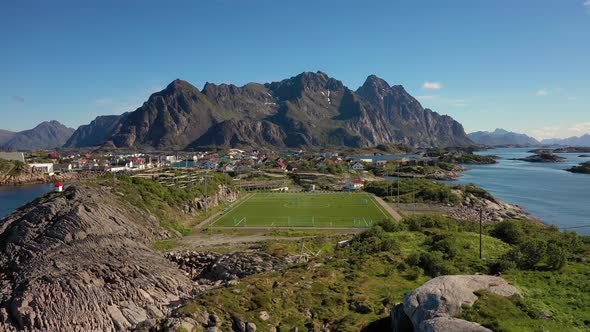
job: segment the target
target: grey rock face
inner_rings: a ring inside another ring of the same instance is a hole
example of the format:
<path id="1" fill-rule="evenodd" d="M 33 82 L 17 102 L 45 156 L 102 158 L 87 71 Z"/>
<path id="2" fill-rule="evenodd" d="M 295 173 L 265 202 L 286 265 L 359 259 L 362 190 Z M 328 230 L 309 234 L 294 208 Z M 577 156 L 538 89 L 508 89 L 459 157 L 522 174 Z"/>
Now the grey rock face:
<path id="1" fill-rule="evenodd" d="M 121 115 L 99 116 L 89 124 L 80 126 L 67 141 L 64 145 L 64 147 L 73 148 L 92 147 L 101 145 L 120 128 L 121 123 L 129 113 L 125 113 Z"/>
<path id="2" fill-rule="evenodd" d="M 363 147 L 386 143 L 402 143 L 418 146 L 464 146 L 473 144 L 459 123 L 451 118 L 426 109 L 401 86 L 392 86 L 372 74 L 358 91 L 350 90 L 341 82 L 321 72 L 306 72 L 281 81 L 264 84 L 250 83 L 241 87 L 228 84 L 217 85 L 209 83 L 201 90 L 182 80 L 175 80 L 165 89 L 152 95 L 141 107 L 127 115 L 109 137 L 104 139 L 105 146 L 127 148 L 189 149 L 212 145 L 233 146 L 246 146 L 251 145 L 281 147 L 320 146 L 340 146 Z"/>
<path id="3" fill-rule="evenodd" d="M 25 206 L 0 221 L 0 251 L 5 254 L 0 257 L 0 330 L 24 329 L 58 331 L 111 331 L 127 329 L 147 319 L 163 315 L 171 310 L 171 305 L 189 296 L 193 291 L 191 282 L 176 266 L 148 247 L 149 243 L 163 234 L 154 219 L 128 205 L 106 190 L 79 186 L 67 188 L 64 193 L 52 193 Z"/>
<path id="4" fill-rule="evenodd" d="M 472 306 L 478 298 L 473 292 L 483 290 L 502 296 L 520 295 L 519 291 L 513 286 L 508 284 L 505 280 L 499 277 L 479 275 L 454 275 L 434 278 L 405 296 L 403 304 L 403 310 L 410 319 L 415 330 L 423 332 L 448 331 L 491 331 L 475 323 L 469 322 L 453 317 L 461 313 L 463 305 Z M 399 317 L 399 313 L 394 308 L 393 312 Z"/>

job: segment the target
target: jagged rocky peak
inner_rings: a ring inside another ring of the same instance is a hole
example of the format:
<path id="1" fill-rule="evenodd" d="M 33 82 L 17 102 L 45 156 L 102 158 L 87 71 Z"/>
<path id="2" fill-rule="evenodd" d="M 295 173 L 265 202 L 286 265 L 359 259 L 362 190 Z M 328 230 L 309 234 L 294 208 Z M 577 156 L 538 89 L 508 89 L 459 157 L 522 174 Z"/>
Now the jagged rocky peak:
<path id="1" fill-rule="evenodd" d="M 183 89 L 187 89 L 191 90 L 195 89 L 199 90 L 197 88 L 187 81 L 179 79 L 176 79 L 170 83 L 167 87 L 166 89 L 174 90 Z"/>
<path id="2" fill-rule="evenodd" d="M 372 102 L 381 102 L 384 96 L 390 93 L 391 86 L 384 80 L 380 78 L 375 75 L 369 75 L 362 86 L 358 88 L 356 92 L 362 97 L 367 99 Z"/>
<path id="3" fill-rule="evenodd" d="M 266 86 L 273 94 L 281 100 L 289 100 L 301 97 L 305 92 L 314 91 L 327 93 L 329 91 L 340 91 L 345 89 L 344 84 L 340 81 L 330 77 L 324 72 L 319 71 L 317 72 L 304 72 L 296 76 L 277 82 L 267 83 Z"/>
<path id="4" fill-rule="evenodd" d="M 198 96 L 202 95 L 201 91 L 196 87 L 187 81 L 179 79 L 176 79 L 169 84 L 166 88 L 158 92 L 154 93 L 149 97 L 148 102 L 153 99 L 159 97 L 172 97 L 176 98 L 177 96 L 181 96 L 185 97 L 190 96 Z"/>

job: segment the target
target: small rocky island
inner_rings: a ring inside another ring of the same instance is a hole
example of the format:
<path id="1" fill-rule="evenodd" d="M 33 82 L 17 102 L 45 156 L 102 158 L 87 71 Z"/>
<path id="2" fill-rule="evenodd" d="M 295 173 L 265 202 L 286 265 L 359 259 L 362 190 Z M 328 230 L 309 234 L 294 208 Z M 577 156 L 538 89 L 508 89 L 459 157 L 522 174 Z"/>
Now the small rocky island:
<path id="1" fill-rule="evenodd" d="M 514 158 L 510 160 L 518 160 L 530 162 L 545 163 L 563 162 L 567 159 L 566 158 L 547 152 L 541 152 L 543 153 L 538 153 L 533 155 L 522 158 Z"/>
<path id="2" fill-rule="evenodd" d="M 578 165 L 579 166 L 574 166 L 566 170 L 573 173 L 579 173 L 590 174 L 590 162 L 585 162 Z"/>

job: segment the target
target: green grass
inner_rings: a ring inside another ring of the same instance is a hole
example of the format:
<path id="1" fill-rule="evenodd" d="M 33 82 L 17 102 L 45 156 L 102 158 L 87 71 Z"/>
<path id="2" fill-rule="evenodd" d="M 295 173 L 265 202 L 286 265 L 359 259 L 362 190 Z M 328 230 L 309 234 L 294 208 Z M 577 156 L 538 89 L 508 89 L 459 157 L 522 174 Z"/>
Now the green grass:
<path id="1" fill-rule="evenodd" d="M 465 309 L 458 317 L 465 320 L 478 322 L 484 326 L 498 332 L 521 332 L 530 331 L 549 332 L 553 331 L 557 332 L 566 331 L 587 331 L 590 327 L 584 323 L 583 317 L 579 316 L 576 322 L 562 322 L 550 316 L 552 312 L 546 312 L 547 316 L 544 318 L 539 317 L 539 311 L 530 307 L 530 301 L 527 297 L 521 298 L 517 296 L 510 298 L 497 295 L 487 292 L 475 292 L 480 297 L 473 306 Z"/>
<path id="2" fill-rule="evenodd" d="M 165 251 L 177 248 L 182 246 L 183 245 L 179 241 L 167 239 L 165 240 L 161 240 L 157 241 L 152 245 L 153 249 L 160 251 Z"/>
<path id="3" fill-rule="evenodd" d="M 335 231 L 327 230 L 319 230 L 297 229 L 276 229 L 266 234 L 267 236 L 286 237 L 311 237 L 322 236 L 339 235 Z"/>
<path id="4" fill-rule="evenodd" d="M 256 193 L 235 205 L 211 224 L 215 227 L 343 227 L 370 227 L 374 222 L 390 218 L 372 197 L 365 193 Z"/>
<path id="5" fill-rule="evenodd" d="M 557 326 L 546 330 L 547 331 L 590 331 L 590 267 L 588 263 L 571 262 L 562 270 L 557 272 L 553 271 L 532 270 L 528 271 L 512 270 L 507 273 L 503 277 L 516 285 L 522 290 L 524 297 L 522 301 L 525 305 L 524 309 L 532 315 L 538 325 L 546 323 L 550 326 Z M 546 313 L 551 319 L 538 321 L 538 317 L 541 312 Z M 498 320 L 502 320 L 504 316 L 500 315 Z M 561 326 L 570 328 L 557 328 Z M 508 332 L 512 330 L 507 328 Z"/>
<path id="6" fill-rule="evenodd" d="M 381 221 L 365 232 L 355 235 L 347 248 L 336 248 L 337 241 L 350 236 L 321 236 L 290 241 L 266 241 L 260 249 L 276 257 L 284 257 L 308 253 L 313 254 L 308 264 L 293 264 L 278 272 L 248 276 L 234 287 L 214 290 L 184 305 L 179 314 L 199 317 L 206 311 L 220 316 L 222 330 L 231 330 L 231 316 L 236 315 L 266 331 L 273 327 L 280 331 L 289 331 L 296 327 L 300 330 L 319 330 L 327 323 L 332 331 L 389 331 L 389 308 L 402 301 L 404 294 L 439 274 L 488 274 L 493 264 L 514 246 L 488 234 L 483 237 L 483 260 L 479 260 L 479 225 L 435 215 L 423 215 L 405 218 L 402 222 Z M 549 271 L 542 264 L 531 270 L 510 269 L 502 274 L 505 279 L 522 291 L 524 298 L 505 298 L 485 293 L 478 293 L 481 297 L 472 308 L 466 308 L 459 317 L 483 324 L 495 331 L 588 331 L 590 326 L 590 265 L 582 258 L 587 258 L 589 240 L 531 224 L 523 224 L 525 238 L 550 238 L 556 241 L 561 239 L 571 243 L 582 241 L 582 250 L 575 250 L 565 267 L 558 271 Z M 259 311 L 268 311 L 271 318 L 267 321 L 259 320 Z"/>

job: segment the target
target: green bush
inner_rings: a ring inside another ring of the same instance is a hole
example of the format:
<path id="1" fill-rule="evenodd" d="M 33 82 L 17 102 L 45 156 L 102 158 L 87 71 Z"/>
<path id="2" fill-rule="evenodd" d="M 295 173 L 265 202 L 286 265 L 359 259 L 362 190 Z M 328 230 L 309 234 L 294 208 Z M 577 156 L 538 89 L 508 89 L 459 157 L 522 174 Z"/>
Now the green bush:
<path id="1" fill-rule="evenodd" d="M 444 260 L 444 253 L 436 250 L 427 252 L 420 254 L 420 259 L 419 266 L 423 269 L 426 274 L 430 276 L 435 277 L 442 275 L 454 274 L 458 272 L 455 267 L 448 261 Z"/>
<path id="2" fill-rule="evenodd" d="M 517 244 L 522 242 L 525 237 L 525 234 L 521 226 L 522 221 L 507 220 L 496 224 L 492 230 L 491 229 L 490 235 L 510 244 Z"/>
<path id="3" fill-rule="evenodd" d="M 556 243 L 552 242 L 547 245 L 546 252 L 547 266 L 551 269 L 556 270 L 560 270 L 565 266 L 567 262 L 567 258 L 568 254 L 566 249 Z"/>
<path id="4" fill-rule="evenodd" d="M 533 238 L 525 241 L 516 247 L 513 248 L 505 255 L 501 258 L 504 259 L 509 260 L 514 262 L 518 268 L 527 270 L 532 269 L 545 258 L 547 245 L 545 241 L 538 239 Z"/>
<path id="5" fill-rule="evenodd" d="M 377 222 L 377 225 L 381 227 L 385 232 L 390 232 L 390 233 L 394 232 L 398 232 L 405 231 L 406 229 L 405 225 L 401 223 L 393 221 L 388 219 L 384 219 Z"/>
<path id="6" fill-rule="evenodd" d="M 398 252 L 400 247 L 399 243 L 394 239 L 389 237 L 385 231 L 379 226 L 375 226 L 362 233 L 354 237 L 349 248 L 358 255 L 368 255 L 386 251 L 394 252 Z"/>
<path id="7" fill-rule="evenodd" d="M 458 224 L 451 219 L 440 215 L 432 214 L 424 214 L 422 215 L 416 215 L 408 216 L 403 219 L 403 222 L 406 226 L 408 230 L 413 231 L 422 231 L 424 228 L 429 229 L 456 230 L 458 229 Z"/>

